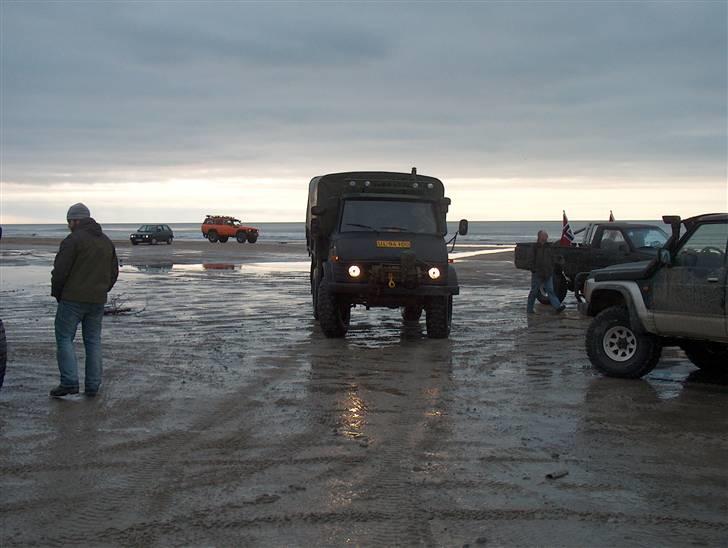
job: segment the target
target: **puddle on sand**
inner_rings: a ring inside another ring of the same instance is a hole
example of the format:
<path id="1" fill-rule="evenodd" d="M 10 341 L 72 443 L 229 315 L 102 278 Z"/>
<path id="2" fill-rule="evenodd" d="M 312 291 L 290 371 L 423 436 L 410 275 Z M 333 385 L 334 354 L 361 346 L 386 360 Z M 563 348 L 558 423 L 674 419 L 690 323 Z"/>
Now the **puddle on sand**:
<path id="1" fill-rule="evenodd" d="M 512 251 L 516 248 L 512 246 L 506 246 L 495 249 L 482 249 L 477 251 L 455 252 L 449 254 L 449 259 L 462 259 L 476 256 L 492 254 L 504 253 Z"/>
<path id="2" fill-rule="evenodd" d="M 26 288 L 31 285 L 36 285 L 47 284 L 50 288 L 52 266 L 28 265 L 19 264 L 21 265 L 4 265 L 0 266 L 0 290 L 5 291 L 21 288 Z"/>
<path id="3" fill-rule="evenodd" d="M 252 272 L 308 272 L 310 266 L 310 262 L 298 261 L 280 261 L 278 262 L 263 262 L 239 264 L 225 263 L 165 264 L 126 264 L 121 267 L 122 272 L 146 272 L 153 273 L 186 272 L 229 271 L 236 271 L 241 273 Z"/>

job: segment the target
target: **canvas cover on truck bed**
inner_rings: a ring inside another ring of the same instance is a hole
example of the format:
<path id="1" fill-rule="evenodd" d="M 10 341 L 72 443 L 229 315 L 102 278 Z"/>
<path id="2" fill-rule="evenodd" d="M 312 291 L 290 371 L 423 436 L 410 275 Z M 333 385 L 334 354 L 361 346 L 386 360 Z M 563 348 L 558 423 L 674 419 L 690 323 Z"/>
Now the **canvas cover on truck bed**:
<path id="1" fill-rule="evenodd" d="M 308 204 L 306 214 L 306 223 L 308 229 L 312 217 L 311 208 L 318 205 L 325 210 L 320 216 L 334 218 L 338 212 L 336 208 L 339 199 L 346 195 L 352 194 L 369 195 L 394 195 L 436 201 L 444 198 L 444 187 L 442 182 L 436 178 L 410 173 L 366 171 L 362 172 L 348 172 L 331 174 L 315 177 L 310 181 L 309 187 Z M 322 228 L 326 233 L 334 228 L 328 223 L 322 221 Z"/>

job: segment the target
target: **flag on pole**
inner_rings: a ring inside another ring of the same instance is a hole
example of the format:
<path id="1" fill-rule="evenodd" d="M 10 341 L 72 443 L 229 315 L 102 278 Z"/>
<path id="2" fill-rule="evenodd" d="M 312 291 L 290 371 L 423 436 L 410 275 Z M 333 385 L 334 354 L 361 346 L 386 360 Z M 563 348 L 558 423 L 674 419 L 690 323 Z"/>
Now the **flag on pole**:
<path id="1" fill-rule="evenodd" d="M 571 246 L 575 240 L 575 236 L 571 228 L 567 217 L 564 209 L 563 214 L 563 224 L 562 233 L 560 241 L 560 246 Z"/>
<path id="2" fill-rule="evenodd" d="M 615 222 L 615 220 L 614 216 L 612 212 L 612 210 L 610 210 L 609 222 Z"/>

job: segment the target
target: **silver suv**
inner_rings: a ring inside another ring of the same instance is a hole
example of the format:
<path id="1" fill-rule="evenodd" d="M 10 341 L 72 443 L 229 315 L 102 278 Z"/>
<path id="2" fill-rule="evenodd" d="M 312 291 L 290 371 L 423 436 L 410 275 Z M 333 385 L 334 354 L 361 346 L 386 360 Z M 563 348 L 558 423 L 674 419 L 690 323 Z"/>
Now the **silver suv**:
<path id="1" fill-rule="evenodd" d="M 728 213 L 702 215 L 683 220 L 676 216 L 664 216 L 663 221 L 672 226 L 672 235 L 655 260 L 617 265 L 590 272 L 584 288 L 585 302 L 580 304 L 581 311 L 594 318 L 586 334 L 586 351 L 593 366 L 606 375 L 627 378 L 638 378 L 650 372 L 657 365 L 663 346 L 680 346 L 695 365 L 704 370 L 728 369 L 728 322 L 726 318 L 728 231 Z"/>

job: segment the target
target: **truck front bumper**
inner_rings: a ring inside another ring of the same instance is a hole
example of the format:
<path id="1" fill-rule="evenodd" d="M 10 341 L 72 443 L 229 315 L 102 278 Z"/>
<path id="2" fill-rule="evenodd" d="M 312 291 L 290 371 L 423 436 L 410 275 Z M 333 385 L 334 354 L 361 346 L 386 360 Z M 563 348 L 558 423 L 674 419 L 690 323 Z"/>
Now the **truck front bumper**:
<path id="1" fill-rule="evenodd" d="M 329 288 L 333 293 L 365 296 L 370 295 L 378 297 L 420 297 L 447 296 L 459 294 L 459 286 L 435 285 L 422 285 L 412 288 L 408 288 L 404 286 L 398 286 L 391 288 L 384 286 L 365 283 L 339 282 L 329 282 Z"/>

